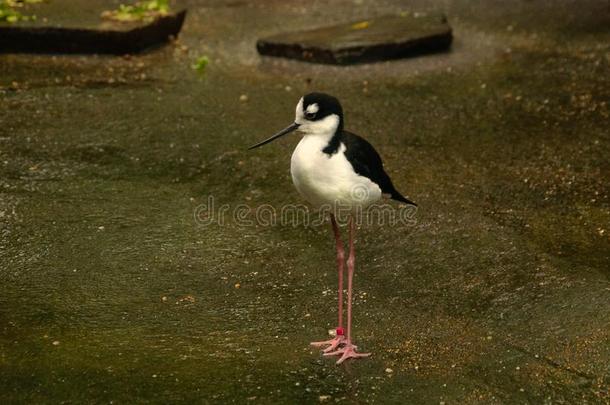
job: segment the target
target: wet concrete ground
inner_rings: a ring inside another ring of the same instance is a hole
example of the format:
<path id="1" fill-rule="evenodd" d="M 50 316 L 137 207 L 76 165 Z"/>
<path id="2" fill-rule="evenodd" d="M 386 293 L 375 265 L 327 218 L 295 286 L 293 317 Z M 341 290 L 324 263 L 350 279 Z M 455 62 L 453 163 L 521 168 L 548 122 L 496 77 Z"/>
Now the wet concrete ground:
<path id="1" fill-rule="evenodd" d="M 169 403 L 173 402 L 244 403 L 608 403 L 610 351 L 610 166 L 609 103 L 610 15 L 605 1 L 512 1 L 493 4 L 463 0 L 438 2 L 455 29 L 453 52 L 419 59 L 344 68 L 259 58 L 253 45 L 258 37 L 295 29 L 430 6 L 430 2 L 369 1 L 303 2 L 270 1 L 263 4 L 241 1 L 182 2 L 190 11 L 179 43 L 130 58 L 0 55 L 0 277 L 0 402 L 5 403 Z M 355 333 L 360 348 L 374 353 L 372 358 L 339 366 L 310 349 L 307 342 L 323 338 L 335 322 L 335 277 L 333 244 L 329 226 L 240 226 L 232 220 L 205 226 L 193 219 L 198 206 L 213 196 L 218 206 L 300 203 L 288 177 L 289 158 L 297 136 L 249 153 L 244 148 L 290 123 L 298 97 L 312 89 L 333 93 L 343 101 L 348 129 L 366 136 L 381 153 L 398 188 L 420 204 L 414 225 L 362 227 L 359 234 L 356 276 Z M 203 76 L 190 67 L 201 54 L 211 59 Z M 99 12 L 88 1 L 82 15 Z"/>

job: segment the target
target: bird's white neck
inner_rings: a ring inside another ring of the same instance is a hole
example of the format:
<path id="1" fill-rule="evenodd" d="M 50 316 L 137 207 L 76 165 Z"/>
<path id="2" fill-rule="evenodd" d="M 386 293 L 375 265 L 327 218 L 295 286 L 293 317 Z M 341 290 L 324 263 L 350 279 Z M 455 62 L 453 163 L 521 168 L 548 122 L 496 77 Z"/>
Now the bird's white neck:
<path id="1" fill-rule="evenodd" d="M 332 114 L 320 120 L 316 121 L 307 121 L 305 120 L 298 124 L 300 124 L 299 130 L 303 133 L 304 136 L 314 137 L 318 137 L 328 142 L 336 132 L 339 126 L 339 116 Z"/>

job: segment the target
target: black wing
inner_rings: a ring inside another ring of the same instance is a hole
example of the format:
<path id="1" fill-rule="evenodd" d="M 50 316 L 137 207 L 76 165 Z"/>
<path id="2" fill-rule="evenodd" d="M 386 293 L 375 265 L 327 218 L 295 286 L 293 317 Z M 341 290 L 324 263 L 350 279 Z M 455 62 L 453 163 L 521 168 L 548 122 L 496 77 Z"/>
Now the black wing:
<path id="1" fill-rule="evenodd" d="M 384 170 L 382 161 L 378 153 L 370 143 L 361 137 L 355 134 L 346 131 L 342 131 L 340 141 L 346 146 L 345 155 L 347 159 L 352 165 L 355 171 L 360 175 L 368 178 L 379 186 L 384 194 L 389 194 L 392 199 L 408 204 L 416 206 L 416 204 L 406 198 L 397 191 L 392 183 L 390 178 Z"/>

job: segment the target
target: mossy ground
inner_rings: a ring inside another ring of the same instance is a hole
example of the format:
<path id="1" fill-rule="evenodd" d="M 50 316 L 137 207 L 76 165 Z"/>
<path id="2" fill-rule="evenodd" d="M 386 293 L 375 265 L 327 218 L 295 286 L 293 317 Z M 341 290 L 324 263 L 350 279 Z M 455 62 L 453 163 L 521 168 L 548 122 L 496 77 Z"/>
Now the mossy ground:
<path id="1" fill-rule="evenodd" d="M 509 2 L 495 6 L 467 1 L 443 2 L 457 37 L 452 53 L 418 59 L 343 68 L 257 58 L 254 48 L 256 38 L 285 30 L 310 27 L 312 19 L 325 23 L 403 11 L 399 1 L 317 3 L 306 11 L 302 2 L 189 2 L 189 17 L 179 43 L 130 58 L 0 55 L 0 278 L 0 401 L 4 403 L 111 402 L 298 403 L 336 400 L 351 403 L 603 403 L 608 400 L 610 224 L 608 103 L 610 98 L 608 15 L 600 12 L 606 2 Z M 287 171 L 297 136 L 249 153 L 246 147 L 290 123 L 298 97 L 313 89 L 333 93 L 343 101 L 348 128 L 367 137 L 380 152 L 397 187 L 420 205 L 414 225 L 361 228 L 357 245 L 355 331 L 358 344 L 375 356 L 339 367 L 307 346 L 335 325 L 335 282 L 333 243 L 328 225 L 303 227 L 277 226 L 240 226 L 233 221 L 203 226 L 195 220 L 196 209 L 213 195 L 217 206 L 300 203 Z M 202 76 L 190 68 L 194 60 L 204 53 L 211 60 Z"/>

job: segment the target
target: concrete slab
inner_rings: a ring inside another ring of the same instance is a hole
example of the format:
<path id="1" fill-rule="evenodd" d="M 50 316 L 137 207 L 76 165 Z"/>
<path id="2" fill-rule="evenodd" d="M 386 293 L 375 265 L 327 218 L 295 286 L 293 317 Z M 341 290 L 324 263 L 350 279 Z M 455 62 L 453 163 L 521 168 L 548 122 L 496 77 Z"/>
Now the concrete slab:
<path id="1" fill-rule="evenodd" d="M 335 64 L 350 64 L 380 61 L 407 57 L 448 50 L 452 41 L 452 31 L 445 16 L 439 13 L 402 13 L 398 15 L 390 15 L 368 20 L 356 21 L 339 25 L 289 33 L 283 33 L 262 39 L 257 42 L 258 52 L 262 55 L 291 58 L 309 62 Z"/>
<path id="2" fill-rule="evenodd" d="M 97 26 L 57 26 L 32 22 L 21 24 L 0 24 L 0 53 L 19 52 L 46 53 L 88 53 L 121 54 L 136 53 L 148 48 L 166 42 L 171 36 L 177 36 L 181 29 L 186 15 L 186 10 L 162 16 L 150 22 L 118 23 L 102 22 Z"/>

